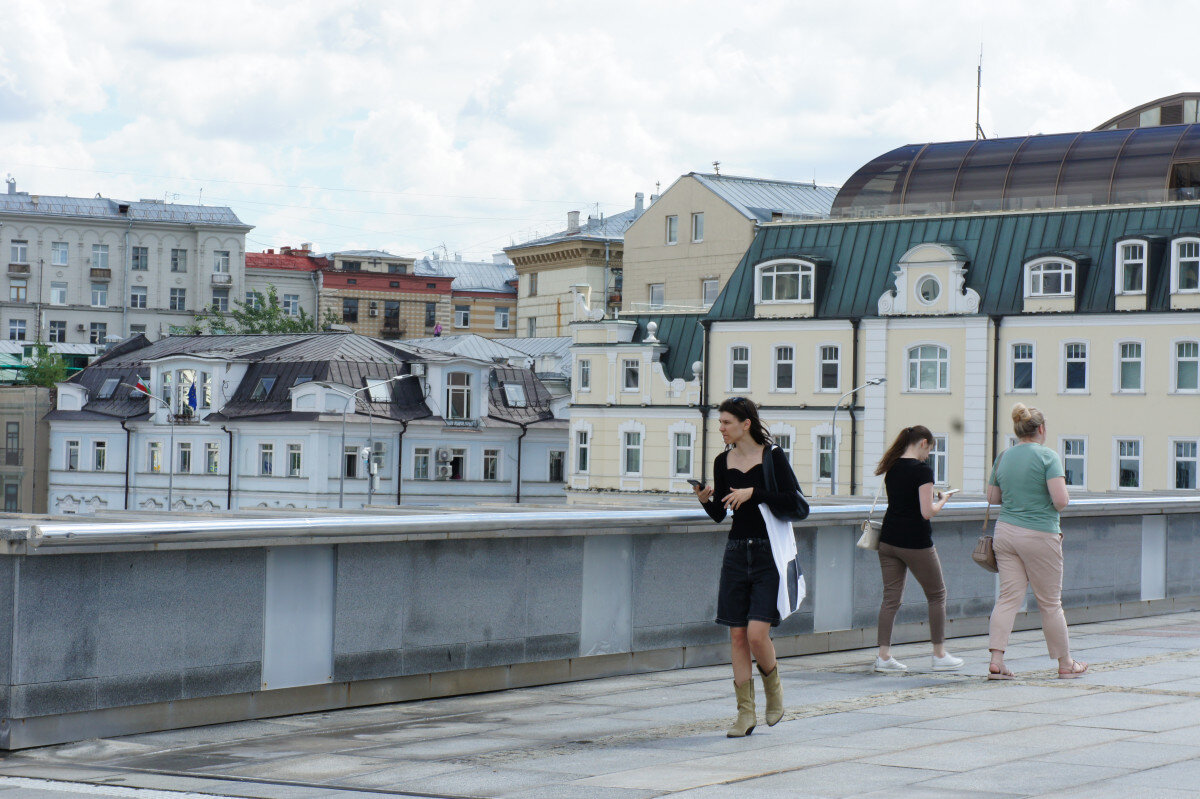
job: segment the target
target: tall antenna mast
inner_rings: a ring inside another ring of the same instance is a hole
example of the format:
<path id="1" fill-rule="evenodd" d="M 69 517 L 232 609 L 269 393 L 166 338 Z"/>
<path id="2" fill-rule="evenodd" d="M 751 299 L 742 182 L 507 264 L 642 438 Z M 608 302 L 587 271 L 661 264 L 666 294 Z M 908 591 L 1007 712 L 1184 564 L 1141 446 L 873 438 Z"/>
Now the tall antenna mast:
<path id="1" fill-rule="evenodd" d="M 979 59 L 977 70 L 977 96 L 975 126 L 975 138 L 977 141 L 981 139 L 987 139 L 980 124 L 980 102 L 982 74 L 982 57 L 983 49 L 981 44 Z"/>

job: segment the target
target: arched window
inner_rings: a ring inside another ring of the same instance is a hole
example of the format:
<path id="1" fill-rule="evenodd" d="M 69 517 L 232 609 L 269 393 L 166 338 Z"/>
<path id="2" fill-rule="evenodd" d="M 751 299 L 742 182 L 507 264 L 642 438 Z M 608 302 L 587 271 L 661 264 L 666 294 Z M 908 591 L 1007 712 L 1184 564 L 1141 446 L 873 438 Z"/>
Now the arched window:
<path id="1" fill-rule="evenodd" d="M 791 302 L 809 303 L 813 302 L 815 269 L 813 264 L 799 261 L 780 261 L 761 264 L 756 268 L 756 303 Z"/>
<path id="2" fill-rule="evenodd" d="M 1026 297 L 1056 297 L 1073 296 L 1075 289 L 1075 263 L 1052 258 L 1034 261 L 1028 264 L 1026 270 Z"/>
<path id="3" fill-rule="evenodd" d="M 948 391 L 948 350 L 944 347 L 933 344 L 913 346 L 907 352 L 907 389 L 911 391 Z"/>

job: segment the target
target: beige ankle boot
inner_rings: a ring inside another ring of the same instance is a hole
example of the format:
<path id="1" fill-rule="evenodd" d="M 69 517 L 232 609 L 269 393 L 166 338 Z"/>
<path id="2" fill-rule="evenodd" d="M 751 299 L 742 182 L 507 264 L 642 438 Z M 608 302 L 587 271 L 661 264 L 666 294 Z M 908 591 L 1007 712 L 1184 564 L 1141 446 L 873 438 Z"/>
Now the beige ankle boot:
<path id="1" fill-rule="evenodd" d="M 760 667 L 766 697 L 765 718 L 768 726 L 773 726 L 781 720 L 784 714 L 784 708 L 782 688 L 777 665 L 770 673 L 762 672 Z"/>
<path id="2" fill-rule="evenodd" d="M 754 679 L 748 679 L 739 685 L 735 681 L 735 692 L 737 700 L 738 713 L 737 718 L 732 727 L 727 731 L 727 737 L 733 738 L 738 737 L 744 737 L 750 735 L 756 726 L 756 718 L 754 688 Z"/>

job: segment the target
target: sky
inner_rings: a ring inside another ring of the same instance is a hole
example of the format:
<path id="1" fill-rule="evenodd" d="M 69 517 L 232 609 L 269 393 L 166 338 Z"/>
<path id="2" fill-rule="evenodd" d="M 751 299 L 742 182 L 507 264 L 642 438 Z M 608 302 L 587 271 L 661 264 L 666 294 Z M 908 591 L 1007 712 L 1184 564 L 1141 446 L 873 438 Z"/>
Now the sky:
<path id="1" fill-rule="evenodd" d="M 977 63 L 983 52 L 982 127 L 988 137 L 1085 130 L 1152 98 L 1200 88 L 1188 35 L 1200 17 L 1196 3 L 1157 1 L 884 2 L 545 2 L 292 0 L 276 3 L 218 0 L 195 3 L 40 0 L 6 3 L 0 50 L 0 171 L 30 193 L 227 205 L 248 225 L 247 251 L 311 242 L 317 251 L 376 248 L 417 258 L 435 252 L 484 261 L 505 247 L 565 228 L 567 211 L 611 215 L 632 207 L 635 192 L 654 193 L 690 171 L 711 172 L 717 160 L 722 174 L 840 184 L 864 163 L 901 144 L 974 138 Z"/>

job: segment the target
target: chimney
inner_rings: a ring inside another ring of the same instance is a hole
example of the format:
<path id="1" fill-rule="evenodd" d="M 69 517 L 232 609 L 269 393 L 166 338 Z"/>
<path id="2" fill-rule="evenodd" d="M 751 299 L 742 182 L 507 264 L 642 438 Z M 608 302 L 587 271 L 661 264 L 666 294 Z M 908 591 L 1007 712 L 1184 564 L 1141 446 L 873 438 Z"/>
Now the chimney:
<path id="1" fill-rule="evenodd" d="M 299 249 L 304 252 L 311 252 L 312 248 L 312 242 L 305 242 L 301 244 Z"/>
<path id="2" fill-rule="evenodd" d="M 275 250 L 272 248 L 268 248 L 266 251 L 267 254 L 271 254 L 271 255 L 275 254 Z"/>
<path id="3" fill-rule="evenodd" d="M 656 194 L 651 194 L 650 199 L 650 203 L 652 204 L 658 200 L 660 195 Z"/>
<path id="4" fill-rule="evenodd" d="M 293 251 L 293 248 L 289 246 L 281 246 L 280 249 L 280 254 L 287 256 L 291 255 Z"/>
<path id="5" fill-rule="evenodd" d="M 454 255 L 454 259 L 457 263 L 462 261 L 462 256 L 461 252 L 455 252 Z"/>
<path id="6" fill-rule="evenodd" d="M 12 195 L 17 193 L 16 188 L 16 180 L 10 175 L 6 178 L 7 188 L 7 193 Z"/>
<path id="7" fill-rule="evenodd" d="M 580 215 L 580 211 L 569 211 L 567 217 L 567 233 L 577 233 L 580 229 L 580 222 L 579 224 Z"/>
<path id="8" fill-rule="evenodd" d="M 644 198 L 644 193 L 638 191 L 635 195 L 635 202 L 634 209 L 636 214 L 639 215 L 643 212 Z"/>

